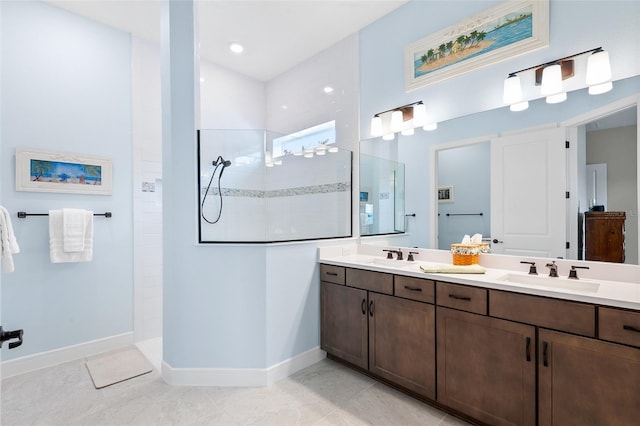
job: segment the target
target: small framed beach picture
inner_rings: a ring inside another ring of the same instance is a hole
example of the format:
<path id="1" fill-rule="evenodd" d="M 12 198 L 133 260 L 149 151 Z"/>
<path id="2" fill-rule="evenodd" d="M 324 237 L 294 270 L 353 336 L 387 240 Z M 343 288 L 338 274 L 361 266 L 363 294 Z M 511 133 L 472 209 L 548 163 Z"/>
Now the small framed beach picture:
<path id="1" fill-rule="evenodd" d="M 454 191 L 453 186 L 444 186 L 438 188 L 438 201 L 441 202 L 453 202 L 454 200 Z"/>
<path id="2" fill-rule="evenodd" d="M 51 152 L 28 149 L 16 148 L 16 191 L 47 192 L 84 194 L 107 195 L 112 194 L 112 165 L 111 160 L 107 158 L 56 152 Z"/>
<path id="3" fill-rule="evenodd" d="M 549 0 L 522 0 L 520 1 L 507 1 L 464 20 L 405 47 L 405 87 L 407 92 L 447 79 L 535 50 L 549 46 Z"/>

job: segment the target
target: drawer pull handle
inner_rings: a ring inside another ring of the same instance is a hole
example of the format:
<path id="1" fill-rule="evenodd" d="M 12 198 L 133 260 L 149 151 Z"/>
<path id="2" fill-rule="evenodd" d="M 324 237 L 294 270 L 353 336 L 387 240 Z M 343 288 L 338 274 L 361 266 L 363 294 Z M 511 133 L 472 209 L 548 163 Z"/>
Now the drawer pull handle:
<path id="1" fill-rule="evenodd" d="M 526 337 L 526 361 L 529 362 L 531 361 L 531 339 L 530 337 Z"/>
<path id="2" fill-rule="evenodd" d="M 629 325 L 623 325 L 623 329 L 626 330 L 640 333 L 640 328 Z"/>
<path id="3" fill-rule="evenodd" d="M 366 315 L 366 299 L 363 299 L 361 305 L 362 314 L 365 315 Z"/>
<path id="4" fill-rule="evenodd" d="M 336 276 L 337 278 L 338 274 L 335 272 L 326 272 L 326 274 L 332 276 Z"/>
<path id="5" fill-rule="evenodd" d="M 471 301 L 471 297 L 465 296 L 460 296 L 453 294 L 449 294 L 448 296 L 453 299 L 467 301 Z"/>
<path id="6" fill-rule="evenodd" d="M 543 366 L 547 367 L 548 365 L 548 344 L 547 342 L 543 342 Z"/>
<path id="7" fill-rule="evenodd" d="M 406 285 L 404 287 L 406 290 L 418 292 L 422 292 L 422 289 L 418 287 L 414 287 Z"/>
<path id="8" fill-rule="evenodd" d="M 369 306 L 369 314 L 372 318 L 374 314 L 374 302 L 372 301 L 370 301 Z"/>

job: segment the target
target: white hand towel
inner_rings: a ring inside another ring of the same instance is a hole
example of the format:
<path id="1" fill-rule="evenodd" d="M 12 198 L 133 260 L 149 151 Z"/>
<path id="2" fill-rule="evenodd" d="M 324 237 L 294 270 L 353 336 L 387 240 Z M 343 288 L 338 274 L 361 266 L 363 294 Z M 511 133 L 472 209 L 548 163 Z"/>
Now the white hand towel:
<path id="1" fill-rule="evenodd" d="M 63 222 L 63 210 L 50 210 L 49 214 L 50 259 L 52 263 L 81 262 L 87 262 L 92 260 L 93 250 L 93 212 L 89 211 L 85 211 L 84 250 L 79 252 L 64 252 Z"/>
<path id="2" fill-rule="evenodd" d="M 4 207 L 0 206 L 0 257 L 2 261 L 2 272 L 12 272 L 16 269 L 13 261 L 12 254 L 19 253 L 19 246 L 15 237 L 9 213 Z"/>
<path id="3" fill-rule="evenodd" d="M 62 218 L 63 246 L 64 252 L 82 252 L 85 248 L 84 244 L 86 228 L 86 211 L 82 209 L 68 209 L 66 208 L 62 210 L 63 213 Z"/>
<path id="4" fill-rule="evenodd" d="M 478 244 L 482 243 L 482 234 L 476 233 L 471 238 L 471 243 L 474 244 Z"/>

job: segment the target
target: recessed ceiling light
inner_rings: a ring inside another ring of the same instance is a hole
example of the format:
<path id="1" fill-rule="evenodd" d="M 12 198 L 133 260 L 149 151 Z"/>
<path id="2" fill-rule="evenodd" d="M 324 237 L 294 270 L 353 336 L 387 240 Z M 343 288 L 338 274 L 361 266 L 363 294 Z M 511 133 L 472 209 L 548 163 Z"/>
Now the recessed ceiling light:
<path id="1" fill-rule="evenodd" d="M 323 88 L 324 93 L 328 94 L 333 92 L 334 90 L 334 88 L 328 85 Z"/>
<path id="2" fill-rule="evenodd" d="M 234 53 L 239 54 L 243 52 L 244 51 L 244 47 L 240 43 L 234 42 L 233 42 L 229 44 L 229 49 Z"/>

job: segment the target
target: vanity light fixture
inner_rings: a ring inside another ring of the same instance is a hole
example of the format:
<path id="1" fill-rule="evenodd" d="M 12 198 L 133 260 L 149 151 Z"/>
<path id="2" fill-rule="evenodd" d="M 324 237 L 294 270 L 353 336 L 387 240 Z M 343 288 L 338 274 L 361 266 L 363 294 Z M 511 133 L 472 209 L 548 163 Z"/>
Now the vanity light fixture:
<path id="1" fill-rule="evenodd" d="M 592 49 L 542 64 L 526 68 L 509 74 L 504 82 L 503 101 L 513 111 L 521 111 L 528 108 L 528 101 L 523 99 L 521 82 L 518 74 L 535 69 L 535 84 L 541 86 L 541 94 L 546 96 L 546 103 L 559 103 L 567 99 L 567 94 L 563 87 L 563 81 L 575 75 L 575 62 L 573 58 L 590 53 L 587 63 L 585 83 L 589 88 L 589 94 L 595 95 L 607 92 L 612 89 L 612 75 L 608 53 L 600 47 Z"/>
<path id="2" fill-rule="evenodd" d="M 418 101 L 413 103 L 375 114 L 372 118 L 371 123 L 371 135 L 374 137 L 382 136 L 383 140 L 393 140 L 395 137 L 395 133 L 400 133 L 403 135 L 413 135 L 415 132 L 415 128 L 421 127 L 425 130 L 432 130 L 437 127 L 437 124 L 429 121 L 427 117 L 426 107 L 422 101 Z"/>

